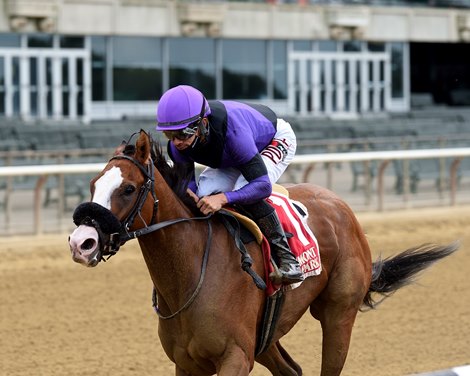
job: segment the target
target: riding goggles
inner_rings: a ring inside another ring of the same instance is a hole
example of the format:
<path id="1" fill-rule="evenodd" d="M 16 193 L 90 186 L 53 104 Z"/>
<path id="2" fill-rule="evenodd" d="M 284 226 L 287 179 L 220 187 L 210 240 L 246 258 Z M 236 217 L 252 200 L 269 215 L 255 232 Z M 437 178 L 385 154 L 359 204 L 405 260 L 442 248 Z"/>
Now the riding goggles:
<path id="1" fill-rule="evenodd" d="M 170 140 L 177 139 L 183 141 L 188 139 L 197 133 L 198 125 L 201 120 L 198 120 L 198 121 L 183 129 L 173 131 L 167 130 L 168 131 L 163 131 L 164 135 Z"/>

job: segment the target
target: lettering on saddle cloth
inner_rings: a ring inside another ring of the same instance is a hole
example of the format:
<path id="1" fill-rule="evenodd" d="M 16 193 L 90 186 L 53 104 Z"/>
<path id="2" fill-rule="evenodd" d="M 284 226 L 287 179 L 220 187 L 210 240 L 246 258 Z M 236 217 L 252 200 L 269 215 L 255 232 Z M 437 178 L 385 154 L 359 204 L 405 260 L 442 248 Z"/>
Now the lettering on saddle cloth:
<path id="1" fill-rule="evenodd" d="M 305 278 L 321 274 L 321 263 L 318 243 L 316 238 L 312 231 L 307 224 L 308 214 L 307 210 L 304 205 L 299 202 L 291 200 L 286 196 L 277 192 L 273 192 L 271 196 L 266 201 L 272 205 L 275 209 L 281 222 L 284 231 L 293 235 L 287 239 L 292 252 L 296 257 L 300 265 Z"/>
<path id="2" fill-rule="evenodd" d="M 277 192 L 273 192 L 270 197 L 265 200 L 274 207 L 286 234 L 292 234 L 292 236 L 288 236 L 289 247 L 299 263 L 305 278 L 321 274 L 321 263 L 318 243 L 316 238 L 307 224 L 308 214 L 307 210 L 303 204 L 289 199 L 286 195 Z M 270 295 L 274 294 L 279 290 L 281 286 L 274 285 L 269 281 L 267 281 L 267 294 Z M 293 289 L 299 286 L 302 282 L 284 286 L 284 289 Z M 264 264 L 269 267 L 267 275 L 271 272 L 272 264 Z"/>

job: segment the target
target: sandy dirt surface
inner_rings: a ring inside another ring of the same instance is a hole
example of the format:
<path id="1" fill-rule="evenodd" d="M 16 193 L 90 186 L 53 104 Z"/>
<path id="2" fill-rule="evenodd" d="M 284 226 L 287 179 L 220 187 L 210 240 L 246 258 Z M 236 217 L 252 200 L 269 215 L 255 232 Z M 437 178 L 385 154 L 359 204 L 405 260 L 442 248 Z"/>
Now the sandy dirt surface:
<path id="1" fill-rule="evenodd" d="M 36 237 L 5 237 L 0 239 L 0 375 L 16 376 L 23 375 L 172 375 L 174 368 L 163 352 L 157 334 L 157 319 L 151 307 L 151 284 L 145 264 L 135 241 L 126 245 L 117 256 L 93 269 L 88 269 L 72 262 L 67 246 L 67 234 Z M 445 243 L 457 240 L 462 242 L 460 251 L 422 274 L 417 284 L 402 289 L 373 311 L 359 314 L 356 322 L 349 354 L 343 375 L 404 375 L 470 364 L 470 207 L 463 207 L 415 210 L 386 213 L 361 213 L 359 218 L 367 233 L 375 259 L 380 254 L 388 256 L 426 242 Z M 303 367 L 305 375 L 318 375 L 321 356 L 321 333 L 318 322 L 306 314 L 291 332 L 281 341 L 292 356 Z M 268 375 L 267 370 L 257 364 L 251 374 L 258 376 Z"/>

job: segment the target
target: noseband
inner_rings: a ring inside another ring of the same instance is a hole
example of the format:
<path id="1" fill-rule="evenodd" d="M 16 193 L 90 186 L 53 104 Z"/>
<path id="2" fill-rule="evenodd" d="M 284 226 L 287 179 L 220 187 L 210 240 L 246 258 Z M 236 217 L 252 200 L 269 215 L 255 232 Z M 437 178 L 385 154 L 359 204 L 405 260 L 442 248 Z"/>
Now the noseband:
<path id="1" fill-rule="evenodd" d="M 116 155 L 108 161 L 125 159 L 133 163 L 143 174 L 146 181 L 141 187 L 135 204 L 126 217 L 121 221 L 109 210 L 98 204 L 93 202 L 88 202 L 80 204 L 76 209 L 73 215 L 73 221 L 77 226 L 82 225 L 92 226 L 97 230 L 99 238 L 102 258 L 105 262 L 104 256 L 110 257 L 117 253 L 121 245 L 131 239 L 151 231 L 146 230 L 154 223 L 158 209 L 158 201 L 155 191 L 154 166 L 152 161 L 145 167 L 135 159 L 126 155 Z M 151 220 L 149 224 L 146 223 L 141 214 L 142 208 L 150 192 L 154 202 Z M 143 229 L 131 232 L 129 231 L 135 220 L 137 215 L 145 225 Z M 108 234 L 109 239 L 105 240 Z"/>

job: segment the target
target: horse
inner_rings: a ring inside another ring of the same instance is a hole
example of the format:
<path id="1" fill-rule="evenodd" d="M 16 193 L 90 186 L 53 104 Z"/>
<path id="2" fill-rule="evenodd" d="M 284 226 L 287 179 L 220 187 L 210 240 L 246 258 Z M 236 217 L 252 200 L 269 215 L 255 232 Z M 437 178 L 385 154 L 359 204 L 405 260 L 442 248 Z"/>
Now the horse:
<path id="1" fill-rule="evenodd" d="M 375 308 L 381 301 L 402 287 L 413 282 L 417 274 L 435 262 L 450 255 L 458 249 L 458 242 L 447 245 L 427 244 L 408 249 L 392 257 L 372 262 L 371 252 L 363 230 L 350 207 L 332 191 L 307 183 L 288 186 L 290 198 L 302 203 L 308 211 L 308 224 L 318 239 L 321 257 L 322 271 L 318 276 L 306 278 L 297 288 L 284 290 L 284 301 L 271 340 L 261 353 L 255 352 L 266 303 L 266 294 L 240 266 L 240 254 L 234 238 L 228 231 L 219 214 L 204 216 L 198 210 L 193 199 L 187 193 L 188 178 L 187 171 L 167 161 L 159 145 L 142 129 L 135 142 L 123 141 L 102 171 L 90 183 L 91 201 L 80 204 L 72 215 L 77 227 L 69 237 L 69 244 L 73 260 L 91 268 L 106 258 L 116 254 L 122 245 L 130 239 L 137 238 L 154 286 L 159 321 L 158 334 L 165 353 L 175 365 L 175 376 L 248 375 L 257 361 L 275 375 L 302 375 L 302 368 L 281 345 L 280 339 L 290 331 L 307 310 L 321 324 L 323 341 L 322 345 L 321 376 L 340 375 L 347 356 L 353 325 L 358 312 Z M 252 261 L 252 271 L 262 278 L 266 278 L 263 258 L 257 241 L 245 244 Z"/>

